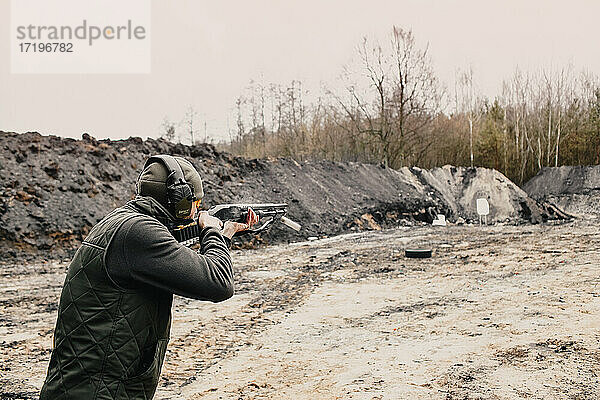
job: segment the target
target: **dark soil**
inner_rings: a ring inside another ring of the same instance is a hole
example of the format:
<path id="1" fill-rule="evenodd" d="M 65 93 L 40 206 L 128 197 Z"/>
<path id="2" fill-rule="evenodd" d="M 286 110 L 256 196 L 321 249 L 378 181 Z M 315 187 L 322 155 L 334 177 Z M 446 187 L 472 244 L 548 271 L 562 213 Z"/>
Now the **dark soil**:
<path id="1" fill-rule="evenodd" d="M 583 217 L 600 217 L 600 166 L 563 166 L 561 167 L 550 167 L 542 169 L 539 173 L 524 185 L 525 191 L 533 198 L 541 202 L 554 204 L 569 213 L 575 215 Z"/>
<path id="2" fill-rule="evenodd" d="M 429 171 L 416 168 L 395 170 L 375 165 L 321 161 L 299 163 L 290 159 L 257 160 L 238 157 L 217 151 L 214 146 L 206 144 L 191 146 L 150 139 L 132 138 L 125 140 L 97 140 L 86 134 L 79 140 L 42 135 L 32 132 L 23 134 L 0 132 L 0 256 L 4 258 L 68 258 L 93 225 L 111 210 L 125 203 L 133 197 L 135 180 L 146 159 L 151 155 L 162 153 L 182 156 L 191 161 L 203 178 L 205 185 L 204 207 L 222 203 L 240 203 L 285 202 L 289 204 L 289 217 L 303 225 L 299 234 L 283 226 L 277 226 L 262 236 L 239 242 L 237 246 L 294 241 L 337 234 L 349 230 L 374 230 L 406 224 L 430 223 L 436 214 L 444 213 L 449 221 L 473 221 L 477 218 L 474 205 L 477 197 L 486 197 L 490 204 L 489 222 L 536 223 L 564 216 L 559 211 L 532 200 L 520 189 L 497 171 L 480 168 L 459 168 L 447 166 Z"/>

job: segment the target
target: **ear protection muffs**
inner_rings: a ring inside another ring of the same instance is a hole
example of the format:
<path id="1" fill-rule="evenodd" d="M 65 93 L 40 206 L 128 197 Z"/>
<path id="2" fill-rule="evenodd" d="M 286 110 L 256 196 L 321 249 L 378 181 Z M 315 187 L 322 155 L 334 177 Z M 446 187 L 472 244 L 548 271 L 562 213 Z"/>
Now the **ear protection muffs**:
<path id="1" fill-rule="evenodd" d="M 183 171 L 176 159 L 168 155 L 156 155 L 149 158 L 146 162 L 143 169 L 144 170 L 152 163 L 158 162 L 165 166 L 168 172 L 168 176 L 166 182 L 166 193 L 167 203 L 170 211 L 174 212 L 174 216 L 178 219 L 187 219 L 191 212 L 192 204 L 195 199 L 194 190 L 192 186 L 186 182 Z"/>

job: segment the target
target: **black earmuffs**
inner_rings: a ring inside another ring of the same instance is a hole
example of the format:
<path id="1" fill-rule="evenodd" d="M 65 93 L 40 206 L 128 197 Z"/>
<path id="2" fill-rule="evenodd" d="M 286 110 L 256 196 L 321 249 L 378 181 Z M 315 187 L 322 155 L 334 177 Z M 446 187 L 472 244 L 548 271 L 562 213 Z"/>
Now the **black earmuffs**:
<path id="1" fill-rule="evenodd" d="M 164 165 L 168 172 L 168 176 L 166 180 L 166 194 L 167 204 L 170 211 L 174 212 L 175 219 L 187 219 L 191 213 L 193 200 L 195 200 L 194 189 L 185 179 L 183 171 L 176 159 L 169 155 L 156 155 L 150 157 L 146 162 L 142 171 L 146 169 L 152 163 L 158 162 Z"/>

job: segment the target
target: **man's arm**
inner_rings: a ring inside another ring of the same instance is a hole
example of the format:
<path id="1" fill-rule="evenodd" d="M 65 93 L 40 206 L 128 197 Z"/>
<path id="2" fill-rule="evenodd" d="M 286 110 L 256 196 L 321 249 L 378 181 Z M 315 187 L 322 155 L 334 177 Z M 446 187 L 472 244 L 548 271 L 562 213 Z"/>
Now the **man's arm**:
<path id="1" fill-rule="evenodd" d="M 201 250 L 197 252 L 179 244 L 164 226 L 151 217 L 129 220 L 120 228 L 108 250 L 107 259 L 108 274 L 118 285 L 128 288 L 150 286 L 186 297 L 216 302 L 226 300 L 234 294 L 232 264 L 227 245 L 222 235 L 217 229 L 209 227 L 202 229 L 200 236 Z"/>

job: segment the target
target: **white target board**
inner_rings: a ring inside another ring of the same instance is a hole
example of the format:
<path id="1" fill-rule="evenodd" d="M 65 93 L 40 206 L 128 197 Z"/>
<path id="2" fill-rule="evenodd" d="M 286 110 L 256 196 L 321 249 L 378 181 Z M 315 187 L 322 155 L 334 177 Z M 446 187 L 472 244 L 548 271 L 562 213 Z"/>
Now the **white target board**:
<path id="1" fill-rule="evenodd" d="M 477 208 L 477 212 L 479 216 L 479 222 L 481 226 L 482 222 L 486 225 L 487 225 L 487 214 L 488 216 L 490 210 L 488 201 L 484 198 L 478 198 L 476 202 Z"/>
<path id="2" fill-rule="evenodd" d="M 477 212 L 479 216 L 485 216 L 489 215 L 489 204 L 486 198 L 478 198 L 476 202 L 477 208 Z"/>

